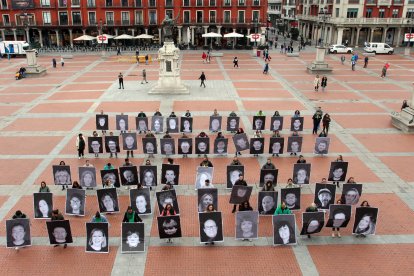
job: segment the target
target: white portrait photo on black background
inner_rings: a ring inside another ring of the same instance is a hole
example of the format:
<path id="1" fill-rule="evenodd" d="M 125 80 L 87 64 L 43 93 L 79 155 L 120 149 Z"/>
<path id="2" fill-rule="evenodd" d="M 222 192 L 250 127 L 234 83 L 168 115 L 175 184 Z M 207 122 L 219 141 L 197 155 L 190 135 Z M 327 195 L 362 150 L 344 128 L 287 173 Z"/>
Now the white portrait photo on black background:
<path id="1" fill-rule="evenodd" d="M 178 185 L 179 183 L 179 178 L 180 166 L 177 164 L 162 164 L 161 175 L 161 183 L 164 184 Z"/>
<path id="2" fill-rule="evenodd" d="M 68 244 L 73 243 L 73 239 L 69 220 L 57 220 L 53 221 L 48 221 L 46 222 L 50 244 L 52 245 L 63 244 Z"/>
<path id="3" fill-rule="evenodd" d="M 119 168 L 121 184 L 124 186 L 137 185 L 138 185 L 139 181 L 138 176 L 138 171 L 136 166 L 122 166 L 120 167 Z"/>
<path id="4" fill-rule="evenodd" d="M 214 210 L 218 210 L 218 190 L 215 188 L 202 188 L 197 190 L 198 200 L 197 206 L 198 212 L 205 212 L 207 209 L 208 205 L 212 204 L 214 206 Z"/>
<path id="5" fill-rule="evenodd" d="M 265 121 L 266 117 L 264 116 L 253 116 L 253 120 L 252 124 L 253 126 L 253 130 L 264 130 L 265 128 Z"/>
<path id="6" fill-rule="evenodd" d="M 129 133 L 122 133 L 123 146 L 123 150 L 137 150 L 138 148 L 137 142 L 137 138 L 136 133 L 131 133 L 127 132 Z"/>
<path id="7" fill-rule="evenodd" d="M 53 209 L 53 194 L 51 193 L 34 193 L 33 195 L 34 211 L 34 217 L 37 219 L 46 219 L 51 218 L 51 214 Z"/>
<path id="8" fill-rule="evenodd" d="M 240 211 L 236 213 L 236 240 L 253 239 L 257 239 L 258 237 L 259 212 L 257 211 Z"/>
<path id="9" fill-rule="evenodd" d="M 272 154 L 276 155 L 277 154 L 283 154 L 284 148 L 284 138 L 282 137 L 272 137 L 270 138 L 269 149 L 269 153 Z"/>
<path id="10" fill-rule="evenodd" d="M 314 199 L 315 204 L 316 204 L 319 209 L 329 209 L 329 205 L 334 204 L 335 199 L 336 185 L 332 184 L 328 184 L 316 183 Z"/>
<path id="11" fill-rule="evenodd" d="M 286 206 L 291 210 L 298 210 L 300 209 L 301 197 L 301 188 L 299 187 L 295 187 L 291 188 L 282 188 L 281 191 L 281 200 L 285 202 Z"/>
<path id="12" fill-rule="evenodd" d="M 103 143 L 103 138 L 101 137 L 88 137 L 88 153 L 92 153 L 96 154 L 99 153 L 103 153 L 104 144 Z"/>
<path id="13" fill-rule="evenodd" d="M 163 119 L 165 119 L 161 116 L 153 116 L 152 119 L 151 130 L 156 133 L 160 133 L 163 132 L 164 127 L 163 124 Z"/>
<path id="14" fill-rule="evenodd" d="M 273 186 L 276 186 L 278 177 L 278 169 L 261 169 L 260 172 L 260 179 L 259 183 L 260 187 L 263 187 L 264 184 L 268 182 L 271 182 Z"/>
<path id="15" fill-rule="evenodd" d="M 109 225 L 108 223 L 95 223 L 87 222 L 86 225 L 86 231 L 87 235 L 86 242 L 86 252 L 95 253 L 109 253 L 109 233 L 108 229 Z"/>
<path id="16" fill-rule="evenodd" d="M 109 130 L 109 119 L 108 115 L 102 114 L 97 114 L 96 117 L 96 129 L 99 130 Z"/>
<path id="17" fill-rule="evenodd" d="M 116 115 L 116 129 L 122 131 L 120 132 L 124 132 L 128 130 L 128 115 Z"/>
<path id="18" fill-rule="evenodd" d="M 111 169 L 109 170 L 102 170 L 100 171 L 102 183 L 106 185 L 104 186 L 115 187 L 120 187 L 120 183 L 119 178 L 118 169 Z"/>
<path id="19" fill-rule="evenodd" d="M 276 191 L 259 191 L 258 196 L 258 210 L 261 216 L 262 215 L 273 215 L 277 207 L 278 199 L 278 192 Z"/>
<path id="20" fill-rule="evenodd" d="M 239 180 L 239 176 L 242 175 L 244 175 L 244 166 L 242 165 L 228 165 L 227 168 L 227 189 L 231 189 L 237 180 Z"/>
<path id="21" fill-rule="evenodd" d="M 308 184 L 310 183 L 311 168 L 311 164 L 309 163 L 295 163 L 293 169 L 293 181 L 294 183 L 299 185 Z"/>
<path id="22" fill-rule="evenodd" d="M 176 191 L 174 190 L 166 190 L 168 191 L 164 191 L 156 192 L 157 202 L 160 215 L 161 214 L 166 206 L 167 204 L 171 204 L 175 211 L 178 216 L 180 212 L 177 199 Z"/>
<path id="23" fill-rule="evenodd" d="M 230 199 L 229 203 L 234 204 L 240 204 L 246 201 L 249 201 L 252 191 L 253 187 L 252 186 L 248 186 L 234 185 L 231 192 Z"/>
<path id="24" fill-rule="evenodd" d="M 271 121 L 270 130 L 273 131 L 277 130 L 281 131 L 283 128 L 283 117 L 281 116 L 273 116 L 272 118 L 271 116 Z"/>
<path id="25" fill-rule="evenodd" d="M 160 140 L 161 154 L 166 155 L 171 155 L 175 154 L 175 140 L 172 138 L 161 138 Z"/>
<path id="26" fill-rule="evenodd" d="M 141 165 L 139 168 L 139 170 L 141 182 L 142 185 L 147 187 L 156 186 L 157 186 L 157 166 L 149 165 Z"/>
<path id="27" fill-rule="evenodd" d="M 190 133 L 192 132 L 193 118 L 191 117 L 181 117 L 180 122 L 180 131 L 186 133 Z"/>
<path id="28" fill-rule="evenodd" d="M 133 211 L 137 212 L 140 215 L 145 215 L 150 214 L 152 213 L 151 206 L 151 201 L 150 192 L 149 188 L 144 188 L 142 189 L 131 189 L 130 192 L 130 206 L 132 207 Z"/>
<path id="29" fill-rule="evenodd" d="M 202 212 L 204 213 L 199 213 L 200 237 L 201 243 L 209 243 L 214 242 L 223 241 L 222 213 L 220 212 Z"/>
<path id="30" fill-rule="evenodd" d="M 166 119 L 167 127 L 167 131 L 170 133 L 179 133 L 179 124 L 178 117 L 169 117 Z"/>
<path id="31" fill-rule="evenodd" d="M 159 234 L 160 239 L 165 239 L 178 238 L 182 237 L 181 225 L 180 216 L 178 215 L 175 215 L 171 216 L 161 216 L 157 217 L 157 222 Z"/>
<path id="32" fill-rule="evenodd" d="M 209 125 L 209 129 L 210 131 L 215 132 L 221 131 L 222 117 L 220 116 L 210 116 Z"/>
<path id="33" fill-rule="evenodd" d="M 192 154 L 193 150 L 193 143 L 192 138 L 178 138 L 178 154 L 189 155 L 187 154 Z"/>
<path id="34" fill-rule="evenodd" d="M 52 168 L 53 172 L 53 176 L 55 185 L 70 185 L 72 184 L 71 175 L 70 166 L 66 165 L 53 165 Z"/>
<path id="35" fill-rule="evenodd" d="M 224 155 L 227 154 L 228 146 L 228 138 L 219 138 L 214 140 L 214 154 Z"/>
<path id="36" fill-rule="evenodd" d="M 236 134 L 232 137 L 234 145 L 235 145 L 236 149 L 238 152 L 246 150 L 250 148 L 249 141 L 246 133 L 239 133 L 241 134 Z"/>
<path id="37" fill-rule="evenodd" d="M 230 116 L 228 117 L 227 118 L 227 131 L 236 132 L 239 127 L 240 117 L 234 116 Z"/>
<path id="38" fill-rule="evenodd" d="M 321 231 L 325 224 L 325 214 L 322 210 L 317 212 L 306 212 L 302 213 L 302 226 L 301 235 L 307 235 L 319 233 Z"/>
<path id="39" fill-rule="evenodd" d="M 30 219 L 26 218 L 18 218 L 20 219 L 16 219 L 6 220 L 6 244 L 8 248 L 12 248 L 30 246 L 31 244 Z"/>
<path id="40" fill-rule="evenodd" d="M 85 188 L 92 188 L 97 186 L 96 177 L 96 168 L 94 167 L 88 166 L 90 167 L 85 167 L 81 166 L 83 167 L 78 167 L 79 177 L 79 181 L 81 186 Z"/>
<path id="41" fill-rule="evenodd" d="M 99 207 L 99 211 L 102 213 L 114 213 L 119 212 L 119 208 L 118 197 L 117 193 L 116 188 L 106 188 L 104 189 L 98 189 L 97 192 L 97 196 Z"/>
<path id="42" fill-rule="evenodd" d="M 143 148 L 143 152 L 146 154 L 157 154 L 157 145 L 156 138 L 154 137 L 149 137 L 145 138 L 146 137 L 142 138 Z"/>
<path id="43" fill-rule="evenodd" d="M 85 214 L 86 191 L 82 189 L 67 189 L 66 196 L 66 204 L 65 213 L 69 215 L 82 216 L 86 215 Z"/>
<path id="44" fill-rule="evenodd" d="M 209 154 L 210 152 L 210 141 L 208 137 L 196 137 L 195 140 L 195 153 L 198 154 Z"/>
<path id="45" fill-rule="evenodd" d="M 138 223 L 127 223 L 123 222 L 121 226 L 121 253 L 130 253 L 145 252 L 145 240 L 144 223 L 136 222 Z"/>

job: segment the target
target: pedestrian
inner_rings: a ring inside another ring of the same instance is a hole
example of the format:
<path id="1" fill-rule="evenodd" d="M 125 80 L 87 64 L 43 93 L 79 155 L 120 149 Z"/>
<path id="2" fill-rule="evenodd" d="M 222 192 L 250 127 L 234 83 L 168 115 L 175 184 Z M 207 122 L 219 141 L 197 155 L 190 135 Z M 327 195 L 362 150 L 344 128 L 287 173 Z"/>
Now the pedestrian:
<path id="1" fill-rule="evenodd" d="M 50 191 L 49 187 L 47 186 L 45 181 L 43 181 L 42 180 L 41 185 L 39 189 L 39 193 L 49 193 Z"/>
<path id="2" fill-rule="evenodd" d="M 284 49 L 284 44 L 281 44 L 281 48 L 280 53 L 283 53 Z"/>
<path id="3" fill-rule="evenodd" d="M 321 80 L 321 84 L 322 92 L 324 92 L 327 85 L 327 79 L 326 75 L 324 75 Z"/>
<path id="4" fill-rule="evenodd" d="M 355 68 L 356 62 L 354 58 L 351 58 L 351 67 L 352 71 L 355 71 Z"/>
<path id="5" fill-rule="evenodd" d="M 147 74 L 146 76 L 146 69 L 143 69 L 142 73 L 142 77 L 143 79 L 141 83 L 142 84 L 143 84 L 145 80 L 145 83 L 149 83 L 148 82 L 146 78 Z"/>
<path id="6" fill-rule="evenodd" d="M 318 211 L 317 206 L 315 203 L 313 203 L 308 207 L 306 208 L 305 212 L 316 212 Z M 307 235 L 310 240 L 311 236 L 311 235 L 308 233 Z"/>
<path id="7" fill-rule="evenodd" d="M 238 67 L 238 61 L 237 57 L 234 57 L 233 63 L 235 68 L 236 66 L 238 69 L 239 65 Z"/>
<path id="8" fill-rule="evenodd" d="M 121 50 L 119 46 L 117 48 L 117 56 L 120 55 L 121 55 Z"/>
<path id="9" fill-rule="evenodd" d="M 404 100 L 401 107 L 401 111 L 405 108 L 409 107 L 407 100 Z"/>
<path id="10" fill-rule="evenodd" d="M 147 66 L 149 63 L 149 57 L 147 53 L 145 56 L 145 62 Z"/>
<path id="11" fill-rule="evenodd" d="M 53 57 L 52 62 L 53 68 L 56 68 L 57 64 L 55 57 L 54 59 Z"/>
<path id="12" fill-rule="evenodd" d="M 344 55 L 341 56 L 341 61 L 342 65 L 344 65 L 345 59 L 346 59 Z"/>
<path id="13" fill-rule="evenodd" d="M 139 63 L 139 50 L 137 47 L 136 52 L 136 59 L 138 65 Z"/>
<path id="14" fill-rule="evenodd" d="M 205 89 L 206 86 L 205 83 L 206 77 L 204 73 L 205 72 L 202 72 L 199 78 L 201 81 L 200 88 L 203 84 Z"/>
<path id="15" fill-rule="evenodd" d="M 206 63 L 206 60 L 207 56 L 205 52 L 204 53 L 203 51 L 202 56 L 203 63 Z"/>
<path id="16" fill-rule="evenodd" d="M 267 61 L 264 67 L 263 74 L 268 74 L 269 67 L 269 63 Z"/>
<path id="17" fill-rule="evenodd" d="M 127 223 L 133 223 L 142 222 L 142 220 L 136 212 L 134 211 L 133 210 L 131 206 L 129 206 L 128 205 L 127 210 L 124 214 L 124 217 L 122 222 Z"/>
<path id="18" fill-rule="evenodd" d="M 322 112 L 321 107 L 318 107 L 318 108 L 314 114 L 312 118 L 313 122 L 313 134 L 317 134 L 318 128 L 319 130 L 320 123 L 323 117 L 323 110 Z"/>
<path id="19" fill-rule="evenodd" d="M 382 69 L 381 77 L 383 78 L 386 77 L 387 69 L 388 68 L 384 65 Z"/>
<path id="20" fill-rule="evenodd" d="M 78 152 L 78 157 L 80 160 L 82 156 L 83 159 L 84 155 L 85 145 L 86 145 L 85 140 L 82 134 L 83 133 L 80 133 L 77 138 L 76 141 L 76 145 Z"/>
<path id="21" fill-rule="evenodd" d="M 322 119 L 323 129 L 323 133 L 324 131 L 327 135 L 328 134 L 330 123 L 331 121 L 330 116 L 327 112 Z"/>
<path id="22" fill-rule="evenodd" d="M 281 204 L 281 205 L 278 206 L 274 213 L 274 215 L 287 214 L 291 214 L 291 210 L 287 207 L 285 202 L 283 200 Z"/>
<path id="23" fill-rule="evenodd" d="M 316 75 L 315 79 L 314 77 L 314 83 L 313 81 L 314 85 L 314 91 L 316 92 L 318 91 L 320 82 L 319 75 Z"/>
<path id="24" fill-rule="evenodd" d="M 64 59 L 62 55 L 60 61 L 61 62 L 61 66 L 64 67 Z"/>
<path id="25" fill-rule="evenodd" d="M 335 232 L 336 230 L 336 234 L 338 238 L 341 238 L 340 229 L 340 227 L 332 227 L 332 237 L 335 238 Z M 344 204 L 343 203 L 341 199 L 340 199 L 338 199 L 336 203 L 338 205 Z M 334 219 L 335 221 L 335 218 Z"/>
<path id="26" fill-rule="evenodd" d="M 120 72 L 118 76 L 119 84 L 119 88 L 120 90 L 122 86 L 122 89 L 124 89 L 123 78 L 123 74 Z"/>
<path id="27" fill-rule="evenodd" d="M 243 174 L 239 174 L 239 178 L 234 184 L 235 187 L 237 185 L 242 186 L 248 186 L 246 180 L 245 182 Z M 232 213 L 235 213 L 236 211 L 237 206 L 235 203 L 233 207 Z"/>
<path id="28" fill-rule="evenodd" d="M 368 63 L 369 59 L 367 55 L 364 59 L 364 68 L 367 68 Z"/>

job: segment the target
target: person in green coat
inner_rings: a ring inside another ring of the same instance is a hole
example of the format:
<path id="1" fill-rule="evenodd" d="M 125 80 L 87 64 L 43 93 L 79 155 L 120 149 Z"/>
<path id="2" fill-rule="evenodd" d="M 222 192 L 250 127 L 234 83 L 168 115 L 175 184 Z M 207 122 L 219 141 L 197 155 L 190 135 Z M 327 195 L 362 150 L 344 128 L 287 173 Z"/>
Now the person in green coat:
<path id="1" fill-rule="evenodd" d="M 291 210 L 287 207 L 284 201 L 282 201 L 281 205 L 278 206 L 274 214 L 274 215 L 285 214 L 291 214 Z"/>

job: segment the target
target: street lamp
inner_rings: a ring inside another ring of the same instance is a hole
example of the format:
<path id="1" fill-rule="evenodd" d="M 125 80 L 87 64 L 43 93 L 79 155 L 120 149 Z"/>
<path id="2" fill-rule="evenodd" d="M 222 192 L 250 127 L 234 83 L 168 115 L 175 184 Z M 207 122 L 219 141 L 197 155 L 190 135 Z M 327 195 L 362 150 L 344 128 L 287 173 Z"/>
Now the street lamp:
<path id="1" fill-rule="evenodd" d="M 326 22 L 331 16 L 331 15 L 328 11 L 326 7 L 325 7 L 321 9 L 318 15 L 318 18 L 319 20 L 322 24 L 322 28 L 321 39 L 322 47 L 326 45 L 325 40 L 325 39 L 324 35 L 326 26 Z"/>
<path id="2" fill-rule="evenodd" d="M 30 44 L 29 30 L 28 25 L 29 27 L 29 17 L 26 11 L 24 11 L 24 12 L 20 14 L 20 18 L 22 22 L 24 29 L 26 33 L 26 38 L 28 43 Z"/>
<path id="3" fill-rule="evenodd" d="M 255 41 L 254 47 L 257 48 L 257 40 L 258 34 L 257 36 L 258 28 L 258 18 L 254 18 L 254 23 L 255 33 L 254 37 Z"/>

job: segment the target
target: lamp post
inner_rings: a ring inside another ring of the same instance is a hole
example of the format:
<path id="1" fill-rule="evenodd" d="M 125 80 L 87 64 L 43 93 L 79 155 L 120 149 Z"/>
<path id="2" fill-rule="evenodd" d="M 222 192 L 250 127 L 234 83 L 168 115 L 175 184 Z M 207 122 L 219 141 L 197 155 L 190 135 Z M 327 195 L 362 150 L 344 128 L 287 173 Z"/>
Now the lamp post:
<path id="1" fill-rule="evenodd" d="M 410 54 L 411 41 L 412 29 L 414 21 L 414 13 L 411 13 L 411 16 L 407 21 L 409 28 L 409 35 L 406 47 L 404 53 L 404 55 L 409 56 Z M 405 34 L 404 35 L 405 37 Z"/>
<path id="2" fill-rule="evenodd" d="M 255 42 L 254 47 L 257 48 L 257 35 L 258 29 L 257 31 L 258 25 L 258 19 L 256 18 L 254 18 L 254 23 L 255 33 L 255 37 L 254 35 Z"/>
<path id="3" fill-rule="evenodd" d="M 331 15 L 326 8 L 321 9 L 318 15 L 318 18 L 322 24 L 322 28 L 321 39 L 322 46 L 326 46 L 325 39 L 324 35 L 326 26 L 326 22 L 330 17 Z"/>
<path id="4" fill-rule="evenodd" d="M 22 24 L 24 28 L 26 35 L 27 42 L 30 44 L 29 30 L 28 25 L 29 27 L 29 22 L 28 15 L 26 11 L 24 11 L 24 12 L 20 14 L 20 18 L 22 22 Z"/>

